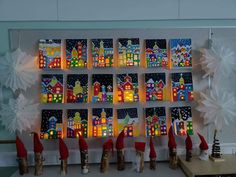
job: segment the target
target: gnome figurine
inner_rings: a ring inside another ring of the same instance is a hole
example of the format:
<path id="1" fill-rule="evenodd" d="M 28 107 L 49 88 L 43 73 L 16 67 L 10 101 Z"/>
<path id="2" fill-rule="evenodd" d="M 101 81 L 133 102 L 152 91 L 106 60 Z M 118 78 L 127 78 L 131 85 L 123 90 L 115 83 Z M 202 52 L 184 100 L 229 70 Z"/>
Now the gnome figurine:
<path id="1" fill-rule="evenodd" d="M 109 160 L 111 156 L 111 149 L 113 153 L 113 143 L 112 139 L 110 139 L 106 141 L 103 145 L 103 151 L 101 160 L 100 171 L 101 173 L 105 173 L 108 170 L 109 166 Z"/>
<path id="2" fill-rule="evenodd" d="M 118 136 L 116 141 L 117 157 L 117 170 L 120 170 L 121 171 L 125 169 L 125 163 L 124 148 L 124 136 L 125 138 L 124 130 L 122 130 Z"/>
<path id="3" fill-rule="evenodd" d="M 83 174 L 87 174 L 89 172 L 88 159 L 88 146 L 84 138 L 79 134 L 79 143 L 81 158 L 81 173 Z"/>
<path id="4" fill-rule="evenodd" d="M 150 137 L 150 144 L 149 142 L 150 148 L 150 152 L 149 156 L 150 160 L 150 169 L 155 170 L 156 168 L 156 157 L 157 157 L 154 145 L 152 139 L 152 137 Z"/>
<path id="5" fill-rule="evenodd" d="M 205 160 L 205 161 L 209 159 L 208 154 L 208 145 L 204 137 L 198 133 L 198 135 L 201 141 L 200 146 L 199 144 L 200 152 L 199 159 L 201 160 Z"/>
<path id="6" fill-rule="evenodd" d="M 24 145 L 18 136 L 16 138 L 16 143 L 17 155 L 18 159 L 17 159 L 19 167 L 19 174 L 22 175 L 26 174 L 28 173 L 28 169 L 27 154 L 27 150 L 26 150 Z"/>
<path id="7" fill-rule="evenodd" d="M 169 137 L 168 145 L 169 149 L 169 159 L 170 157 L 169 163 L 169 167 L 172 169 L 176 169 L 178 164 L 177 157 L 177 151 L 176 147 L 177 147 L 173 132 L 172 125 L 169 129 L 168 135 Z"/>
<path id="8" fill-rule="evenodd" d="M 142 173 L 144 169 L 144 156 L 145 146 L 145 142 L 135 142 L 136 155 L 135 164 L 136 171 L 139 173 Z"/>
<path id="9" fill-rule="evenodd" d="M 186 161 L 190 162 L 192 157 L 192 141 L 190 136 L 189 135 L 188 133 L 187 136 L 187 137 L 185 141 L 186 149 Z"/>
<path id="10" fill-rule="evenodd" d="M 38 176 L 43 174 L 43 155 L 42 157 L 43 146 L 41 142 L 40 141 L 38 134 L 34 132 L 33 135 L 34 133 L 34 149 L 35 165 L 35 173 L 34 171 L 35 176 Z"/>
<path id="11" fill-rule="evenodd" d="M 64 141 L 60 138 L 59 139 L 59 144 L 60 158 L 61 162 L 60 171 L 61 175 L 66 175 L 67 173 L 67 160 L 69 156 L 69 152 L 67 147 Z"/>

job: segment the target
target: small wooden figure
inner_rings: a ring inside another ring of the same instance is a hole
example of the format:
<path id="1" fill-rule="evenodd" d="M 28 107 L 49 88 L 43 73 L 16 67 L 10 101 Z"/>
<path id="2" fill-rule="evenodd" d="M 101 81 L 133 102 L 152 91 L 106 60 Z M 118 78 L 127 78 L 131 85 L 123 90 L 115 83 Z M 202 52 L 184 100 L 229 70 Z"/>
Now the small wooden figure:
<path id="1" fill-rule="evenodd" d="M 186 161 L 190 162 L 192 157 L 192 141 L 190 136 L 189 135 L 188 133 L 187 136 L 187 137 L 185 141 L 186 147 Z"/>
<path id="2" fill-rule="evenodd" d="M 124 130 L 122 130 L 117 138 L 116 144 L 117 154 L 117 170 L 120 170 L 121 171 L 125 169 L 125 163 L 124 148 L 124 139 L 125 135 Z"/>
<path id="3" fill-rule="evenodd" d="M 43 158 L 42 154 L 43 148 L 42 143 L 40 142 L 38 134 L 34 132 L 33 135 L 34 133 L 34 148 L 35 164 L 35 173 L 34 171 L 35 176 L 38 176 L 43 174 Z"/>
<path id="4" fill-rule="evenodd" d="M 199 144 L 200 152 L 199 159 L 201 160 L 205 160 L 205 161 L 209 159 L 208 154 L 208 148 L 209 148 L 207 143 L 204 137 L 198 133 L 198 135 L 201 141 L 200 146 Z"/>
<path id="5" fill-rule="evenodd" d="M 156 157 L 157 157 L 154 145 L 152 139 L 152 137 L 150 137 L 150 144 L 149 142 L 150 148 L 150 152 L 149 156 L 150 160 L 150 168 L 151 170 L 155 170 L 156 168 Z"/>
<path id="6" fill-rule="evenodd" d="M 84 138 L 79 134 L 79 143 L 81 158 L 81 173 L 83 174 L 87 174 L 89 172 L 88 159 L 88 146 Z"/>
<path id="7" fill-rule="evenodd" d="M 176 169 L 178 164 L 177 157 L 177 151 L 176 147 L 177 147 L 173 132 L 172 125 L 169 130 L 168 136 L 169 136 L 168 146 L 169 148 L 169 156 L 170 160 L 169 163 L 169 167 L 172 169 Z"/>
<path id="8" fill-rule="evenodd" d="M 136 168 L 135 166 L 137 172 L 140 173 L 142 173 L 144 169 L 144 156 L 145 146 L 145 142 L 135 142 L 136 156 L 136 161 L 135 159 L 136 166 L 135 164 Z"/>
<path id="9" fill-rule="evenodd" d="M 101 161 L 100 171 L 101 173 L 105 173 L 108 170 L 109 166 L 109 160 L 111 156 L 111 149 L 113 152 L 113 143 L 112 139 L 110 139 L 104 143 L 103 146 L 103 151 Z"/>
<path id="10" fill-rule="evenodd" d="M 67 160 L 69 156 L 68 148 L 67 147 L 64 141 L 60 138 L 59 139 L 59 144 L 60 158 L 61 162 L 60 171 L 61 175 L 66 175 L 67 173 Z"/>
<path id="11" fill-rule="evenodd" d="M 16 143 L 17 155 L 18 159 L 17 159 L 19 167 L 19 174 L 22 175 L 26 174 L 28 173 L 28 169 L 27 154 L 27 150 L 26 150 L 24 145 L 18 136 L 16 138 Z"/>

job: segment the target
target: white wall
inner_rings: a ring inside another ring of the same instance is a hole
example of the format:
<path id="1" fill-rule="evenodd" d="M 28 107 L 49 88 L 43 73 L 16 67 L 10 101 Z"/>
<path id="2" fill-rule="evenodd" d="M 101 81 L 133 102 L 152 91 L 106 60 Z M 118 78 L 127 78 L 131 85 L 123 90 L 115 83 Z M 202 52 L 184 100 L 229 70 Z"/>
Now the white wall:
<path id="1" fill-rule="evenodd" d="M 0 0 L 0 21 L 87 21 L 108 20 L 146 20 L 191 19 L 236 19 L 236 0 L 118 0 L 101 0 L 97 1 L 91 0 L 19 0 Z"/>

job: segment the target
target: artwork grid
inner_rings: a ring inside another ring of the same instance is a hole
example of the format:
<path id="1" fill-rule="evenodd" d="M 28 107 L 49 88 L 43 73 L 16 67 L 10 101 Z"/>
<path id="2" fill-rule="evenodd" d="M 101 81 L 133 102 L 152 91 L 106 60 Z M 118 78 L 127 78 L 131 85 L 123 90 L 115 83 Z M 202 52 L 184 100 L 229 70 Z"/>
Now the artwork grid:
<path id="1" fill-rule="evenodd" d="M 93 108 L 92 111 L 92 119 L 93 133 L 92 131 L 93 137 L 112 137 L 113 135 L 113 109 L 111 108 Z"/>
<path id="2" fill-rule="evenodd" d="M 138 92 L 139 91 L 138 86 L 138 74 L 134 73 L 130 73 L 128 74 L 117 74 L 117 82 L 118 98 L 118 102 L 137 102 L 139 101 L 139 97 Z"/>
<path id="3" fill-rule="evenodd" d="M 128 108 L 124 109 L 117 109 L 118 128 L 119 133 L 120 132 L 124 129 L 125 136 L 128 137 L 135 137 L 139 136 L 140 130 L 139 120 L 138 115 L 137 108 Z"/>
<path id="4" fill-rule="evenodd" d="M 166 117 L 166 114 L 165 107 L 152 107 L 150 108 L 146 108 L 145 111 L 146 129 L 146 135 L 147 137 L 154 136 L 167 135 Z"/>
<path id="5" fill-rule="evenodd" d="M 166 100 L 166 90 L 167 92 L 166 83 L 166 77 L 165 73 L 145 73 L 145 78 L 146 96 L 146 101 L 162 101 Z"/>
<path id="6" fill-rule="evenodd" d="M 167 47 L 166 40 L 164 39 L 148 39 L 144 41 L 146 42 L 146 45 L 145 51 L 146 57 L 146 63 L 148 68 L 155 67 L 169 68 L 168 67 L 168 62 L 167 51 Z"/>
<path id="7" fill-rule="evenodd" d="M 139 66 L 140 64 L 140 49 L 139 38 L 121 38 L 119 39 L 118 40 L 118 55 L 119 53 L 118 60 L 118 66 L 121 67 Z"/>
<path id="8" fill-rule="evenodd" d="M 176 135 L 187 135 L 185 134 L 193 135 L 193 131 L 192 114 L 190 105 L 185 107 L 172 107 L 170 108 L 171 114 L 172 124 L 174 131 Z"/>
<path id="9" fill-rule="evenodd" d="M 92 102 L 107 102 L 112 103 L 113 101 L 113 75 L 111 74 L 93 74 L 92 77 Z"/>
<path id="10" fill-rule="evenodd" d="M 67 76 L 67 103 L 86 103 L 88 98 L 88 75 L 86 74 L 70 74 L 68 75 Z"/>
<path id="11" fill-rule="evenodd" d="M 181 73 L 172 73 L 171 75 L 172 99 L 174 101 L 193 101 L 194 98 L 193 91 L 192 73 L 190 72 L 185 72 Z"/>
<path id="12" fill-rule="evenodd" d="M 41 103 L 62 103 L 63 101 L 63 75 L 61 74 L 44 74 L 42 75 L 41 76 Z"/>
<path id="13" fill-rule="evenodd" d="M 53 139 L 62 138 L 63 134 L 63 128 L 62 115 L 63 111 L 61 110 L 42 110 L 41 128 L 40 138 L 43 139 Z"/>
<path id="14" fill-rule="evenodd" d="M 66 66 L 68 69 L 73 68 L 86 68 L 87 66 L 87 60 L 88 56 L 87 51 L 87 39 L 66 39 Z"/>
<path id="15" fill-rule="evenodd" d="M 61 40 L 59 39 L 40 39 L 39 42 L 39 68 L 42 69 L 60 69 L 61 67 Z"/>
<path id="16" fill-rule="evenodd" d="M 112 67 L 114 65 L 113 62 L 113 39 L 92 39 L 92 53 L 93 63 L 93 67 L 97 68 Z"/>
<path id="17" fill-rule="evenodd" d="M 79 136 L 79 135 L 85 138 L 89 137 L 88 136 L 88 110 L 86 109 L 68 109 L 67 112 L 67 138 L 78 138 Z"/>

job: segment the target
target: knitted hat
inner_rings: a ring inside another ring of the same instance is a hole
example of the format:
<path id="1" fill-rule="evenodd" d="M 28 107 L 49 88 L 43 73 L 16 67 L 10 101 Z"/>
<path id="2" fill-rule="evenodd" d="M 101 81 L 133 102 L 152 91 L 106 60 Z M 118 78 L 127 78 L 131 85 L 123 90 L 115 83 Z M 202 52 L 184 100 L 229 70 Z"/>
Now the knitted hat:
<path id="1" fill-rule="evenodd" d="M 135 148 L 136 150 L 144 152 L 145 150 L 145 142 L 135 142 Z"/>
<path id="2" fill-rule="evenodd" d="M 204 137 L 198 133 L 199 139 L 200 137 L 201 142 L 199 146 L 200 149 L 203 150 L 208 150 L 208 145 Z"/>
<path id="3" fill-rule="evenodd" d="M 103 145 L 103 150 L 112 150 L 113 152 L 113 143 L 112 139 L 110 139 L 106 141 Z"/>
<path id="4" fill-rule="evenodd" d="M 150 144 L 149 142 L 150 148 L 150 152 L 149 157 L 152 158 L 156 158 L 157 157 L 154 145 L 152 139 L 152 137 L 150 137 Z"/>
<path id="5" fill-rule="evenodd" d="M 124 148 L 124 136 L 125 138 L 124 130 L 122 130 L 118 136 L 116 142 L 116 149 L 120 150 Z"/>
<path id="6" fill-rule="evenodd" d="M 190 136 L 189 135 L 188 133 L 187 136 L 187 137 L 185 141 L 186 149 L 187 150 L 192 150 L 192 141 Z"/>
<path id="7" fill-rule="evenodd" d="M 34 152 L 37 153 L 42 153 L 43 149 L 44 149 L 42 144 L 37 133 L 34 132 Z"/>
<path id="8" fill-rule="evenodd" d="M 81 151 L 88 150 L 88 146 L 84 138 L 79 134 L 79 146 Z"/>
<path id="9" fill-rule="evenodd" d="M 59 146 L 60 156 L 60 160 L 66 160 L 69 156 L 69 154 L 68 149 L 64 141 L 60 138 L 59 139 Z"/>
<path id="10" fill-rule="evenodd" d="M 168 136 L 169 136 L 168 147 L 171 149 L 173 149 L 177 147 L 175 139 L 172 128 L 172 125 L 169 129 Z"/>
<path id="11" fill-rule="evenodd" d="M 27 156 L 27 150 L 26 150 L 24 145 L 18 136 L 16 138 L 16 142 L 17 156 L 19 158 L 26 158 Z"/>

